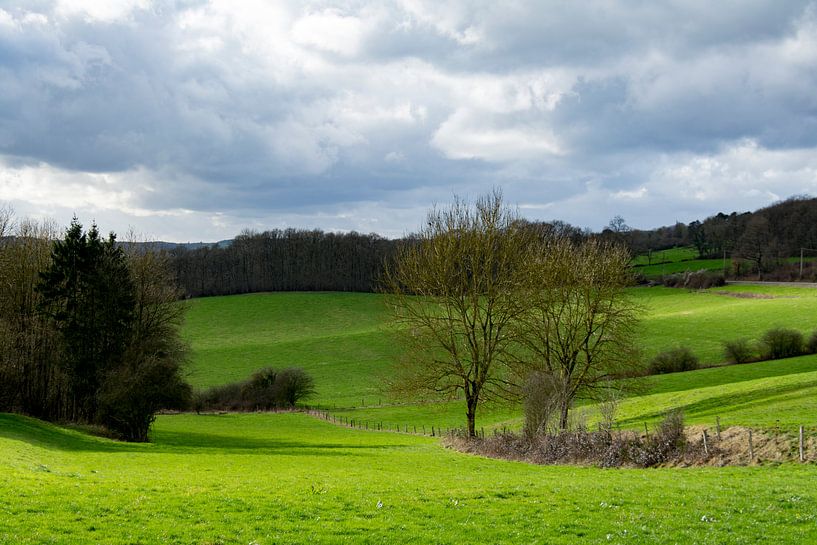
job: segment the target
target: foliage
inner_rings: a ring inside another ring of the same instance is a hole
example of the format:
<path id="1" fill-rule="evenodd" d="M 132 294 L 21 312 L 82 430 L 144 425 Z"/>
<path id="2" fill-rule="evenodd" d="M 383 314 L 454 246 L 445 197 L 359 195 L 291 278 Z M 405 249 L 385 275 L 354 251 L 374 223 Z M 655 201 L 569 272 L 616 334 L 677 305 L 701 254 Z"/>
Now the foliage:
<path id="1" fill-rule="evenodd" d="M 195 404 L 196 411 L 211 410 L 255 411 L 295 407 L 297 403 L 314 395 L 314 380 L 301 368 L 288 368 L 278 371 L 271 368 L 264 368 L 253 373 L 251 377 L 245 381 L 216 386 L 199 393 L 196 397 Z"/>
<path id="2" fill-rule="evenodd" d="M 56 229 L 51 223 L 40 223 L 28 220 L 15 221 L 11 208 L 0 208 L 0 410 L 19 411 L 38 417 L 59 417 L 64 406 L 65 377 L 60 365 L 57 335 L 46 316 L 39 312 L 42 297 L 35 289 L 41 271 L 47 267 L 51 258 L 51 242 L 56 236 Z"/>
<path id="3" fill-rule="evenodd" d="M 119 365 L 128 346 L 134 315 L 135 293 L 124 252 L 117 245 L 113 234 L 106 240 L 102 240 L 95 224 L 86 234 L 75 217 L 62 240 L 56 241 L 52 249 L 51 264 L 41 273 L 37 291 L 42 295 L 41 310 L 50 317 L 60 337 L 61 354 L 67 379 L 68 399 L 65 416 L 70 420 L 93 421 L 97 412 L 96 393 L 104 376 Z"/>
<path id="4" fill-rule="evenodd" d="M 760 346 L 762 357 L 766 359 L 779 359 L 793 357 L 803 354 L 804 350 L 804 342 L 802 333 L 796 330 L 787 328 L 777 327 L 769 330 L 764 333 L 760 341 Z"/>
<path id="5" fill-rule="evenodd" d="M 129 440 L 145 440 L 150 422 L 163 403 L 177 407 L 186 395 L 180 367 L 186 358 L 187 345 L 179 338 L 185 307 L 177 302 L 178 295 L 165 255 L 147 250 L 127 256 L 113 234 L 102 240 L 95 225 L 86 233 L 75 218 L 62 239 L 52 243 L 56 231 L 51 225 L 22 221 L 15 225 L 12 238 L 0 237 L 0 337 L 0 373 L 2 396 L 0 408 L 28 413 L 42 418 L 85 423 L 104 423 Z M 0 227 L 8 224 L 0 218 Z"/>
<path id="6" fill-rule="evenodd" d="M 699 290 L 725 286 L 725 279 L 722 272 L 718 272 L 702 269 L 692 272 L 688 271 L 681 273 L 677 273 L 661 277 L 664 286 L 675 288 L 695 289 Z"/>
<path id="7" fill-rule="evenodd" d="M 811 333 L 806 342 L 805 347 L 805 351 L 810 354 L 814 354 L 817 353 L 817 329 Z"/>
<path id="8" fill-rule="evenodd" d="M 724 352 L 724 356 L 727 362 L 735 364 L 742 364 L 755 360 L 755 352 L 749 341 L 744 338 L 723 342 Z"/>
<path id="9" fill-rule="evenodd" d="M 124 364 L 110 372 L 103 382 L 98 393 L 99 408 L 98 421 L 127 441 L 144 442 L 148 440 L 148 432 L 157 412 L 162 409 L 185 409 L 190 405 L 191 389 L 180 374 L 180 367 L 170 358 L 156 358 L 141 361 L 134 365 Z"/>
<path id="10" fill-rule="evenodd" d="M 654 374 L 660 374 L 687 371 L 697 369 L 699 365 L 699 361 L 689 348 L 679 346 L 662 352 L 656 355 L 650 362 L 649 367 L 649 371 Z"/>

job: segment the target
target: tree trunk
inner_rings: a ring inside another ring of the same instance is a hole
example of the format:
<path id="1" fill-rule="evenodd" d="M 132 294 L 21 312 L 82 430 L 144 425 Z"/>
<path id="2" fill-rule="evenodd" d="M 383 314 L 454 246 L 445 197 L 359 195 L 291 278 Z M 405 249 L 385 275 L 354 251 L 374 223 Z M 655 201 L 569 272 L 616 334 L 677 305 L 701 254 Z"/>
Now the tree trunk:
<path id="1" fill-rule="evenodd" d="M 476 395 L 472 395 L 466 394 L 467 411 L 466 415 L 467 419 L 467 434 L 469 438 L 476 436 L 475 429 L 475 418 L 478 399 Z"/>
<path id="2" fill-rule="evenodd" d="M 560 414 L 559 417 L 559 429 L 562 431 L 566 431 L 568 427 L 568 419 L 570 402 L 566 398 L 559 403 Z"/>

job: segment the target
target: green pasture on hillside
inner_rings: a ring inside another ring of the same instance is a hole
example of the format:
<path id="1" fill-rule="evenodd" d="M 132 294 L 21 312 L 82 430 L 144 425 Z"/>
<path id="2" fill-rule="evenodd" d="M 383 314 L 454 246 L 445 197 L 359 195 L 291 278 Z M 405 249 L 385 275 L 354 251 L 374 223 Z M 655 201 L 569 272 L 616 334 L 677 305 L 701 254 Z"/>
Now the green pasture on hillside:
<path id="1" fill-rule="evenodd" d="M 193 348 L 190 377 L 194 385 L 202 387 L 244 379 L 254 370 L 267 366 L 279 367 L 298 366 L 307 370 L 316 380 L 317 395 L 311 400 L 312 404 L 338 411 L 354 408 L 362 418 L 374 420 L 376 415 L 393 423 L 449 425 L 462 419 L 460 402 L 402 405 L 381 390 L 381 385 L 400 349 L 388 327 L 389 315 L 381 295 L 352 293 L 266 293 L 239 296 L 204 298 L 191 301 L 185 333 Z M 723 363 L 722 342 L 743 337 L 757 341 L 768 328 L 779 326 L 792 327 L 809 334 L 817 328 L 817 289 L 756 286 L 728 286 L 701 292 L 664 288 L 634 288 L 630 294 L 643 308 L 643 317 L 638 329 L 638 344 L 645 362 L 659 351 L 679 345 L 690 347 L 706 366 Z M 483 413 L 493 422 L 502 422 L 514 417 L 516 410 L 488 406 Z M 418 411 L 425 416 L 417 421 Z"/>
<path id="2" fill-rule="evenodd" d="M 663 263 L 668 263 L 693 260 L 698 257 L 698 250 L 693 246 L 687 246 L 683 247 L 678 247 L 654 251 L 637 255 L 633 259 L 633 265 L 638 266 L 653 265 Z"/>
<path id="3" fill-rule="evenodd" d="M 124 544 L 147 543 L 196 544 L 451 543 L 650 544 L 657 543 L 811 543 L 817 541 L 817 496 L 814 466 L 793 464 L 725 468 L 614 470 L 574 467 L 543 467 L 481 458 L 444 449 L 435 440 L 402 434 L 354 431 L 295 414 L 208 415 L 160 416 L 150 444 L 121 444 L 17 416 L 0 415 L 0 544 Z"/>

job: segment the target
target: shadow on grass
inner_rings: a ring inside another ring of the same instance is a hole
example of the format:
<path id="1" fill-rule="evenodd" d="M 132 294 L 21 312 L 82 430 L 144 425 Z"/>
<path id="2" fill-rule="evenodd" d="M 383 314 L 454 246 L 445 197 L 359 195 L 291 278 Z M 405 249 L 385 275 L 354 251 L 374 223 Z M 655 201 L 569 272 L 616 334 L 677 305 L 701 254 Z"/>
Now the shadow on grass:
<path id="1" fill-rule="evenodd" d="M 94 436 L 81 431 L 65 428 L 25 416 L 0 413 L 0 438 L 22 441 L 31 445 L 48 449 L 71 452 L 150 453 L 164 453 L 195 454 L 212 449 L 222 453 L 237 453 L 305 456 L 351 456 L 357 451 L 385 449 L 403 446 L 398 443 L 383 445 L 360 445 L 340 443 L 303 442 L 276 438 L 243 437 L 239 435 L 224 435 L 186 431 L 171 431 L 161 430 L 152 434 L 153 443 L 126 443 Z"/>

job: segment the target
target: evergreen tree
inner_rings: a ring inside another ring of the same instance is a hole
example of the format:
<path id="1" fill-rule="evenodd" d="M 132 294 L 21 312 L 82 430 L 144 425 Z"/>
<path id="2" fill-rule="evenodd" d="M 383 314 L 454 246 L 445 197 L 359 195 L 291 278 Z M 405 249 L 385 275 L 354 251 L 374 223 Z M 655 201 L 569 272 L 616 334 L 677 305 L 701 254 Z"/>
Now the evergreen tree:
<path id="1" fill-rule="evenodd" d="M 52 319 L 61 338 L 63 364 L 68 383 L 68 404 L 64 414 L 71 420 L 92 421 L 96 415 L 97 407 L 96 393 L 105 375 L 119 365 L 128 346 L 135 302 L 134 289 L 124 252 L 118 247 L 113 233 L 106 239 L 102 239 L 95 224 L 86 234 L 79 222 L 74 218 L 63 240 L 56 242 L 52 250 L 52 261 L 49 267 L 41 273 L 38 289 L 42 297 L 42 310 Z"/>

